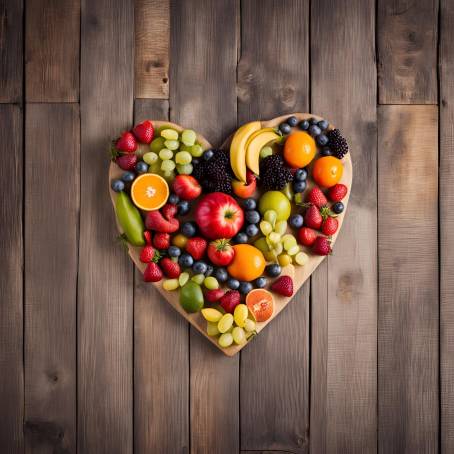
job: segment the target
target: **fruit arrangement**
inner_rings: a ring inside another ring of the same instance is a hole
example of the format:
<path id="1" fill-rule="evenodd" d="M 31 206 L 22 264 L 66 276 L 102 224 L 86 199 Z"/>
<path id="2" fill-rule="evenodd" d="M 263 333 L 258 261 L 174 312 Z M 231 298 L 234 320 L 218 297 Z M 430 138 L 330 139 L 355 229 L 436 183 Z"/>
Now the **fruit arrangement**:
<path id="1" fill-rule="evenodd" d="M 350 193 L 352 168 L 347 142 L 340 132 L 324 119 L 309 114 L 292 114 L 266 122 L 254 121 L 243 125 L 218 149 L 214 149 L 200 134 L 172 123 L 147 120 L 124 132 L 112 142 L 112 158 L 109 175 L 111 196 L 119 229 L 134 262 L 142 272 L 144 281 L 153 283 L 173 306 L 201 332 L 228 355 L 233 355 L 278 314 L 326 255 L 330 254 L 342 223 Z"/>

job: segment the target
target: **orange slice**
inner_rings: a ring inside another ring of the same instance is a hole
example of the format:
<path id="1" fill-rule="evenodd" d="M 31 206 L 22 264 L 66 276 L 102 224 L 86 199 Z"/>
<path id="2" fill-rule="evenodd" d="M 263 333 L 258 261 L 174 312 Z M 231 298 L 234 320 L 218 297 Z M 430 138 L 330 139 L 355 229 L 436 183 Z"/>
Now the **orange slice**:
<path id="1" fill-rule="evenodd" d="M 159 175 L 151 173 L 146 173 L 137 177 L 134 181 L 131 187 L 131 196 L 132 200 L 137 207 L 143 210 L 148 211 L 156 210 L 162 207 L 167 201 L 169 194 L 169 188 L 167 182 Z"/>
<path id="2" fill-rule="evenodd" d="M 249 310 L 252 314 L 257 322 L 263 322 L 267 320 L 272 316 L 274 309 L 274 299 L 272 295 L 269 291 L 262 289 L 255 289 L 247 294 L 246 299 L 246 304 Z"/>

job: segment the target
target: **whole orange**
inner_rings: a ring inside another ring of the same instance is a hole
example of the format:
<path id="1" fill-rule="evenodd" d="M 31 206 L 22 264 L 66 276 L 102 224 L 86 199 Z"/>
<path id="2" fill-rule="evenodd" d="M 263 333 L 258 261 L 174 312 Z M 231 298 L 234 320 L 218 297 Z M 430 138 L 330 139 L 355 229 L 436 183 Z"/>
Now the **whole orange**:
<path id="1" fill-rule="evenodd" d="M 313 159 L 316 153 L 316 144 L 314 139 L 307 133 L 303 131 L 298 131 L 288 136 L 284 145 L 284 159 L 292 168 L 299 168 L 307 166 Z"/>
<path id="2" fill-rule="evenodd" d="M 261 276 L 263 273 L 266 264 L 265 259 L 261 251 L 257 248 L 248 244 L 239 244 L 233 246 L 235 253 L 233 260 L 227 268 L 228 272 L 232 277 L 241 281 L 251 281 Z"/>
<path id="3" fill-rule="evenodd" d="M 312 176 L 315 182 L 319 185 L 327 188 L 333 186 L 339 182 L 342 176 L 343 172 L 343 166 L 342 162 L 338 158 L 331 156 L 327 156 L 318 159 L 315 161 L 312 172 Z"/>

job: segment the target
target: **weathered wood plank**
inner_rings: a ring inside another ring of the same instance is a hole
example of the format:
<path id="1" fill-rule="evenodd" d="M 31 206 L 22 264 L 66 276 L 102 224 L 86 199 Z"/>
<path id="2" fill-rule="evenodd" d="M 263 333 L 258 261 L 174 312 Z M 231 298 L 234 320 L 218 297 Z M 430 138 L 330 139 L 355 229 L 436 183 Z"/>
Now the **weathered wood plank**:
<path id="1" fill-rule="evenodd" d="M 309 282 L 271 325 L 241 353 L 240 383 L 241 389 L 241 448 L 247 450 L 287 450 L 293 452 L 307 452 L 309 431 Z M 241 14 L 241 56 L 238 67 L 239 100 L 238 105 L 238 123 L 242 124 L 253 119 L 268 119 L 287 112 L 307 112 L 309 104 L 309 2 L 292 0 L 285 3 L 285 14 L 282 14 L 282 2 L 275 0 L 242 2 Z M 281 69 L 276 71 L 276 61 Z"/>
<path id="2" fill-rule="evenodd" d="M 454 49 L 452 44 L 454 40 L 454 2 L 447 0 L 441 0 L 441 13 L 439 67 L 440 75 L 440 147 L 439 185 L 440 191 L 439 209 L 440 229 L 440 348 L 441 422 L 441 444 L 440 451 L 444 454 L 454 452 L 454 304 L 454 214 L 453 210 L 454 202 L 454 196 L 451 188 L 454 169 Z"/>
<path id="3" fill-rule="evenodd" d="M 136 452 L 159 452 L 180 453 L 189 451 L 189 420 L 188 416 L 189 396 L 189 366 L 188 327 L 186 321 L 164 301 L 158 292 L 150 284 L 144 283 L 140 272 L 135 270 L 134 314 L 134 444 Z M 135 124 L 147 119 L 167 119 L 169 111 L 168 100 L 135 100 Z"/>
<path id="4" fill-rule="evenodd" d="M 378 0 L 377 16 L 378 86 L 379 100 L 380 104 L 437 104 L 437 33 L 438 0 L 420 0 L 416 1 L 400 0 Z"/>
<path id="5" fill-rule="evenodd" d="M 0 368 L 2 372 L 0 382 L 0 407 L 2 414 L 2 423 L 0 427 L 0 444 L 3 452 L 13 454 L 22 453 L 24 448 L 23 433 L 23 408 L 24 404 L 23 381 L 23 240 L 22 232 L 23 216 L 23 153 L 22 139 L 23 117 L 21 109 L 15 105 L 0 105 L 0 155 L 3 163 L 0 167 L 0 190 L 2 197 L 0 204 L 0 245 L 1 268 L 0 277 Z"/>
<path id="6" fill-rule="evenodd" d="M 437 199 L 438 171 L 437 106 L 381 106 L 379 110 L 378 141 L 381 156 L 378 162 L 379 204 L 378 210 L 379 268 L 379 316 L 378 329 L 379 453 L 394 453 L 438 452 L 438 216 Z"/>
<path id="7" fill-rule="evenodd" d="M 25 431 L 26 451 L 35 453 L 66 452 L 76 452 L 76 305 L 77 279 L 80 145 L 79 138 L 79 108 L 77 104 L 32 104 L 27 106 L 25 145 L 25 283 Z"/>
<path id="8" fill-rule="evenodd" d="M 22 0 L 3 0 L 0 4 L 0 103 L 15 103 L 22 101 L 23 81 L 23 4 Z"/>
<path id="9" fill-rule="evenodd" d="M 311 413 L 316 419 L 310 423 L 310 451 L 316 453 L 372 453 L 376 451 L 376 351 L 377 295 L 376 206 L 376 77 L 374 39 L 374 2 L 361 0 L 336 2 L 322 0 L 311 6 L 311 81 L 312 111 L 323 116 L 340 128 L 349 141 L 352 152 L 354 181 L 346 220 L 335 246 L 333 255 L 329 257 L 326 265 L 318 270 L 312 281 L 312 307 L 315 315 L 312 320 L 312 346 L 311 383 L 319 383 L 311 389 Z"/>
<path id="10" fill-rule="evenodd" d="M 25 55 L 26 99 L 30 102 L 77 102 L 79 98 L 79 59 L 80 37 L 80 0 L 32 0 L 27 2 L 26 13 L 26 36 Z"/>
<path id="11" fill-rule="evenodd" d="M 124 249 L 115 242 L 117 231 L 106 185 L 109 140 L 131 126 L 133 110 L 133 53 L 134 31 L 132 26 L 134 10 L 132 0 L 101 0 L 94 2 L 84 2 L 82 7 L 81 102 L 81 195 L 78 306 L 78 452 L 92 452 L 131 453 L 133 445 L 133 268 Z"/>
<path id="12" fill-rule="evenodd" d="M 229 132 L 233 131 L 237 123 L 236 108 L 237 20 L 239 12 L 238 2 L 223 0 L 212 2 L 208 0 L 190 0 L 172 3 L 171 18 L 171 60 L 170 93 L 171 121 L 199 130 L 212 144 L 220 144 Z M 199 453 L 229 453 L 239 452 L 239 357 L 230 358 L 221 354 L 191 327 L 190 342 L 190 405 L 191 451 Z"/>
<path id="13" fill-rule="evenodd" d="M 168 98 L 169 92 L 169 82 L 168 78 L 169 64 L 170 31 L 169 0 L 135 0 L 135 98 L 155 98 L 162 99 Z"/>

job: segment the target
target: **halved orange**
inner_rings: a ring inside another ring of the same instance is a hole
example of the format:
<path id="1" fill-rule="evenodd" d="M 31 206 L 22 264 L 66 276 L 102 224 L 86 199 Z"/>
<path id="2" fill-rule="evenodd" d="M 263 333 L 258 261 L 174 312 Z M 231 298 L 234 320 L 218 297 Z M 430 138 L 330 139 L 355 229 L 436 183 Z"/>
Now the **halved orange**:
<path id="1" fill-rule="evenodd" d="M 272 316 L 274 309 L 274 300 L 273 296 L 269 291 L 262 289 L 255 289 L 247 294 L 246 299 L 246 304 L 249 310 L 252 314 L 257 322 L 263 322 L 267 320 Z"/>
<path id="2" fill-rule="evenodd" d="M 169 188 L 167 182 L 159 175 L 151 173 L 146 173 L 137 177 L 134 181 L 131 187 L 131 197 L 134 204 L 139 208 L 146 211 L 152 211 L 161 208 L 167 201 L 169 194 Z"/>

